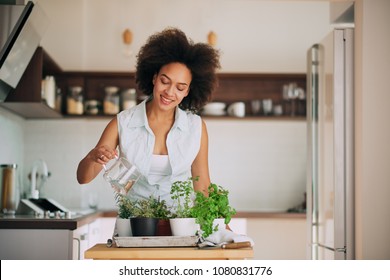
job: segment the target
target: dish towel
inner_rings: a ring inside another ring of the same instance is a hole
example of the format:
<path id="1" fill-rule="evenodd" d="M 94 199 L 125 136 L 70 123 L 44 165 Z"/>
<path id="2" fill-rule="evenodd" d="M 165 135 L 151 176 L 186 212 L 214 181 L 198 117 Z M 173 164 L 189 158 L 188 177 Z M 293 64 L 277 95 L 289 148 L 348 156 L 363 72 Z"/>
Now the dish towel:
<path id="1" fill-rule="evenodd" d="M 213 233 L 207 237 L 205 238 L 201 238 L 200 243 L 201 245 L 208 246 L 217 246 L 233 242 L 244 242 L 248 241 L 250 242 L 252 247 L 255 245 L 253 239 L 245 235 L 234 233 L 233 231 L 225 229 L 219 229 L 219 230 Z"/>

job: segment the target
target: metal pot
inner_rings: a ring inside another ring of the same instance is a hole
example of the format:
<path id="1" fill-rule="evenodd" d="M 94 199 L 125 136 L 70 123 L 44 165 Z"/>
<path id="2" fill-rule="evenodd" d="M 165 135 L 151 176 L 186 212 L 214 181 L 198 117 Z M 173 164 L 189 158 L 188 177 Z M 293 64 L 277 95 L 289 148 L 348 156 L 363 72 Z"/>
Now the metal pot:
<path id="1" fill-rule="evenodd" d="M 17 173 L 17 164 L 0 164 L 0 182 L 1 186 L 0 201 L 0 208 L 3 214 L 9 214 L 13 215 L 16 211 L 20 200 L 20 193 L 18 180 Z"/>

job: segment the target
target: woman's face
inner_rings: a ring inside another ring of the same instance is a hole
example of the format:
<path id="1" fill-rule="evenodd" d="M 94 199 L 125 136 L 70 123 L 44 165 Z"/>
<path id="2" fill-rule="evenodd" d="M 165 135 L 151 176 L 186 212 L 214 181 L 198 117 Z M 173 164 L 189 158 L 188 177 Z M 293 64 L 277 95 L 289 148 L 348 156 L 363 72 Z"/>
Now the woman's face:
<path id="1" fill-rule="evenodd" d="M 192 76 L 190 71 L 184 64 L 175 62 L 166 65 L 161 68 L 158 74 L 153 77 L 153 83 L 154 87 L 153 94 L 153 98 L 160 108 L 164 110 L 169 110 L 174 108 L 188 95 Z"/>

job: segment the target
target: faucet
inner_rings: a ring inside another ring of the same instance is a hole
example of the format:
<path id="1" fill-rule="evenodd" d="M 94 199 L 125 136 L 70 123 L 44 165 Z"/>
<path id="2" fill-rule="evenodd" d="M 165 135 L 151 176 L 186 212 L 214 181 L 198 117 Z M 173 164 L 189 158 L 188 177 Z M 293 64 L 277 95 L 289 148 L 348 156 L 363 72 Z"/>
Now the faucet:
<path id="1" fill-rule="evenodd" d="M 39 197 L 39 191 L 36 184 L 36 178 L 37 172 L 39 165 L 41 166 L 42 170 L 42 185 L 44 184 L 49 176 L 47 165 L 42 159 L 37 159 L 39 160 L 34 161 L 32 166 L 31 177 L 31 198 L 36 199 L 40 198 Z"/>

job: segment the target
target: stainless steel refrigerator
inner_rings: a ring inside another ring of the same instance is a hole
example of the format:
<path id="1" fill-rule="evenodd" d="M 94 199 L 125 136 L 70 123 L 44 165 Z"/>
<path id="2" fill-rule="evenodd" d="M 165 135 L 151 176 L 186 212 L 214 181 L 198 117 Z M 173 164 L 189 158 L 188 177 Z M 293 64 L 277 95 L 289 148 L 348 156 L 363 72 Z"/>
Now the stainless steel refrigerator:
<path id="1" fill-rule="evenodd" d="M 307 96 L 307 135 L 308 139 L 307 164 L 307 199 L 308 243 L 307 254 L 309 259 L 354 259 L 354 135 L 354 58 L 353 28 L 334 30 L 318 44 L 311 47 L 308 51 Z"/>

